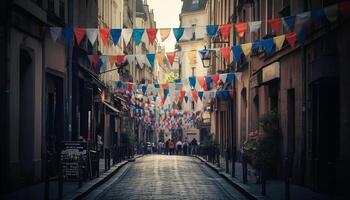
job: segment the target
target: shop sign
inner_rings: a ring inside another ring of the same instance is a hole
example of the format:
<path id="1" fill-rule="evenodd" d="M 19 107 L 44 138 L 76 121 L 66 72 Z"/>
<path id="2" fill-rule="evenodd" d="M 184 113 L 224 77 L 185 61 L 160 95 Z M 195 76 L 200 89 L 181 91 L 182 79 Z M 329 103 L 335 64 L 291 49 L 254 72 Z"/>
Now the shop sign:
<path id="1" fill-rule="evenodd" d="M 262 82 L 266 82 L 280 77 L 280 64 L 279 62 L 275 62 L 267 66 L 262 69 Z"/>
<path id="2" fill-rule="evenodd" d="M 88 154 L 87 151 L 87 143 L 85 142 L 66 141 L 62 143 L 61 158 L 62 172 L 63 178 L 66 180 L 76 180 L 74 181 L 80 180 L 81 177 L 84 172 L 83 173 L 84 168 L 86 171 L 87 167 Z"/>

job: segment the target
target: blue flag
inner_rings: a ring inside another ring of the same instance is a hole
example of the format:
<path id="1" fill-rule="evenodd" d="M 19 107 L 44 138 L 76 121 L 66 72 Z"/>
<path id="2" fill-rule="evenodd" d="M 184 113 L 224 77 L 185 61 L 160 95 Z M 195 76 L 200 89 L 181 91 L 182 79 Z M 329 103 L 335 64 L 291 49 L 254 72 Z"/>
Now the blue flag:
<path id="1" fill-rule="evenodd" d="M 173 33 L 175 37 L 177 42 L 179 41 L 182 36 L 184 32 L 184 28 L 173 28 Z"/>
<path id="2" fill-rule="evenodd" d="M 263 39 L 262 42 L 264 49 L 265 55 L 267 56 L 271 54 L 272 52 L 274 43 L 273 38 L 268 38 L 270 39 Z"/>
<path id="3" fill-rule="evenodd" d="M 216 36 L 218 29 L 218 25 L 207 25 L 207 33 L 209 37 L 213 37 Z"/>
<path id="4" fill-rule="evenodd" d="M 135 44 L 138 46 L 140 43 L 142 38 L 143 32 L 144 34 L 144 29 L 133 29 L 133 37 L 135 41 Z"/>
<path id="5" fill-rule="evenodd" d="M 195 88 L 196 84 L 196 77 L 194 76 L 190 77 L 189 76 L 189 80 L 190 86 L 191 88 Z"/>
<path id="6" fill-rule="evenodd" d="M 234 56 L 236 61 L 237 65 L 240 65 L 241 61 L 241 59 L 242 49 L 240 45 L 234 45 L 231 50 L 232 50 Z"/>
<path id="7" fill-rule="evenodd" d="M 122 29 L 111 29 L 110 32 L 110 34 L 112 38 L 112 40 L 115 46 L 117 44 L 121 35 Z"/>
<path id="8" fill-rule="evenodd" d="M 145 94 L 147 90 L 147 86 L 145 85 L 143 85 L 142 88 L 143 95 L 145 95 Z"/>
<path id="9" fill-rule="evenodd" d="M 198 96 L 202 102 L 202 100 L 204 92 L 202 91 L 198 91 Z"/>
<path id="10" fill-rule="evenodd" d="M 211 86 L 210 88 L 212 81 L 212 80 L 211 76 L 206 76 L 205 79 L 207 87 L 207 90 L 210 90 Z"/>
<path id="11" fill-rule="evenodd" d="M 64 28 L 63 29 L 63 35 L 65 44 L 67 45 L 71 44 L 71 42 L 73 38 L 73 28 L 66 27 Z"/>
<path id="12" fill-rule="evenodd" d="M 257 55 L 259 51 L 260 47 L 260 41 L 254 41 L 252 44 L 252 49 L 251 50 L 254 55 Z"/>
<path id="13" fill-rule="evenodd" d="M 169 93 L 169 89 L 164 89 L 164 101 L 165 101 Z"/>
<path id="14" fill-rule="evenodd" d="M 187 94 L 184 98 L 186 103 L 188 102 L 188 97 Z"/>
<path id="15" fill-rule="evenodd" d="M 296 18 L 296 16 L 286 16 L 288 17 L 284 17 L 283 19 L 285 26 L 287 26 L 288 29 L 291 33 L 294 29 Z"/>
<path id="16" fill-rule="evenodd" d="M 146 54 L 146 56 L 149 62 L 152 67 L 154 66 L 155 54 Z"/>
<path id="17" fill-rule="evenodd" d="M 155 83 L 154 86 L 156 88 L 160 88 L 160 84 L 159 83 Z"/>
<path id="18" fill-rule="evenodd" d="M 301 29 L 300 32 L 297 33 L 297 39 L 299 43 L 303 44 L 305 40 L 306 35 L 305 24 L 304 24 Z"/>
<path id="19" fill-rule="evenodd" d="M 226 82 L 231 83 L 234 81 L 234 75 L 235 77 L 234 73 L 227 73 L 227 75 Z"/>

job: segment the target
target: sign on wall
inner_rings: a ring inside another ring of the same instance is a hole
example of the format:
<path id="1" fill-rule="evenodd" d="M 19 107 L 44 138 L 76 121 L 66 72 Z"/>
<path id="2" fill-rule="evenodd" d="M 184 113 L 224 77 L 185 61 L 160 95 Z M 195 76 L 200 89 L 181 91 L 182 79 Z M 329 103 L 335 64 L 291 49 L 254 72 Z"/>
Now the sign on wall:
<path id="1" fill-rule="evenodd" d="M 266 82 L 280 77 L 280 62 L 275 62 L 267 66 L 262 69 L 263 74 L 262 75 L 262 82 Z"/>
<path id="2" fill-rule="evenodd" d="M 80 170 L 83 169 L 87 169 L 87 162 L 88 158 L 87 149 L 87 143 L 85 142 L 66 141 L 62 143 L 61 157 L 62 171 L 62 175 L 65 180 L 78 180 L 81 178 L 82 174 Z"/>

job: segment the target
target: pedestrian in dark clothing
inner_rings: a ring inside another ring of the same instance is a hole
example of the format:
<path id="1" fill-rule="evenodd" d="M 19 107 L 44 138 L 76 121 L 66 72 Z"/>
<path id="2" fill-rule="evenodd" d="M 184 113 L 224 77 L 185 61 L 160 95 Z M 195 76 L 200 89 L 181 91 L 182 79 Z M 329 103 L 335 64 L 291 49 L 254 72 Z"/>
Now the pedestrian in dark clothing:
<path id="1" fill-rule="evenodd" d="M 170 139 L 168 139 L 165 144 L 165 155 L 168 155 L 169 153 L 169 145 Z"/>
<path id="2" fill-rule="evenodd" d="M 194 137 L 190 144 L 191 148 L 191 155 L 193 155 L 197 154 L 197 148 L 198 144 L 196 139 Z"/>

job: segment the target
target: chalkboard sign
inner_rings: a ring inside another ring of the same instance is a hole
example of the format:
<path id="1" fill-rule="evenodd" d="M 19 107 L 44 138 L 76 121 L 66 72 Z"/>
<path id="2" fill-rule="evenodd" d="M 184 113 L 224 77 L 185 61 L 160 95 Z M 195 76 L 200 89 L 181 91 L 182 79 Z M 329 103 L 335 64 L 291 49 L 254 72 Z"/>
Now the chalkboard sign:
<path id="1" fill-rule="evenodd" d="M 85 142 L 66 141 L 62 143 L 61 158 L 62 171 L 63 179 L 66 180 L 78 181 L 85 172 L 84 172 L 87 168 L 88 153 L 87 150 L 87 143 Z"/>

